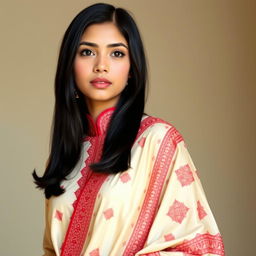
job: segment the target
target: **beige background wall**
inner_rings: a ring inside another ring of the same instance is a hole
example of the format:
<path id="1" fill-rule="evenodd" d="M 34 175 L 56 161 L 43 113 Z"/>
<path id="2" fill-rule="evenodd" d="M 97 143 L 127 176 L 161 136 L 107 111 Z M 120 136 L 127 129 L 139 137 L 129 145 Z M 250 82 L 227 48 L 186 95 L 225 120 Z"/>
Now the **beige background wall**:
<path id="1" fill-rule="evenodd" d="M 150 92 L 147 107 L 147 113 L 169 120 L 182 133 L 188 145 L 193 159 L 200 172 L 206 194 L 224 239 L 226 249 L 228 256 L 255 255 L 255 231 L 256 225 L 255 186 L 256 172 L 255 168 L 256 126 L 255 114 L 256 104 L 256 37 L 255 33 L 256 21 L 256 1 L 195 0 L 185 1 L 161 0 L 155 1 L 139 0 L 105 1 L 125 7 L 134 13 L 143 36 L 150 66 Z M 42 192 L 36 191 L 32 183 L 31 172 L 34 167 L 42 174 L 48 151 L 49 133 L 53 107 L 53 83 L 60 41 L 71 19 L 82 9 L 95 1 L 62 0 L 46 1 L 25 0 L 0 1 L 0 35 L 1 39 L 0 76 L 0 130 L 1 179 L 0 204 L 0 256 L 18 256 L 41 255 L 41 248 L 44 219 Z"/>

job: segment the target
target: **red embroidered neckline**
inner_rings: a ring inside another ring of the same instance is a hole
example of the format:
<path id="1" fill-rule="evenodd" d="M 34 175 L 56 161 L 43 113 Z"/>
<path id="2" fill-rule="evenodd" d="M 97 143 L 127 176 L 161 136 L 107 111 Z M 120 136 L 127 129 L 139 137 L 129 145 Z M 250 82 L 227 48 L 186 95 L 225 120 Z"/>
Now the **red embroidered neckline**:
<path id="1" fill-rule="evenodd" d="M 95 121 L 93 119 L 91 115 L 90 114 L 86 114 L 87 119 L 89 124 L 89 134 L 87 134 L 91 137 L 99 136 L 105 134 L 107 130 L 109 122 L 110 122 L 112 115 L 115 109 L 115 107 L 111 107 L 106 109 L 99 114 Z"/>

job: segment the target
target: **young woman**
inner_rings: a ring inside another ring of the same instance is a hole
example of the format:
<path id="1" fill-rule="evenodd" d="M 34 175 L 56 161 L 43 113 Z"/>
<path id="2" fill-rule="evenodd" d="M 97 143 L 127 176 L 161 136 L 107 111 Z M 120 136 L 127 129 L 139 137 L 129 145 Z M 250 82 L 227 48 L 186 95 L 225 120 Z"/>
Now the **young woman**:
<path id="1" fill-rule="evenodd" d="M 222 239 L 206 199 L 195 167 L 179 132 L 170 124 L 158 118 L 144 114 L 145 89 L 147 78 L 147 70 L 143 46 L 138 29 L 132 17 L 123 9 L 107 4 L 95 4 L 81 11 L 73 20 L 65 33 L 60 51 L 55 82 L 55 108 L 51 150 L 44 175 L 39 178 L 34 171 L 33 176 L 38 187 L 44 189 L 46 198 L 46 217 L 43 247 L 45 256 L 59 255 L 64 256 L 74 256 L 87 255 L 92 256 L 177 255 L 224 255 Z"/>

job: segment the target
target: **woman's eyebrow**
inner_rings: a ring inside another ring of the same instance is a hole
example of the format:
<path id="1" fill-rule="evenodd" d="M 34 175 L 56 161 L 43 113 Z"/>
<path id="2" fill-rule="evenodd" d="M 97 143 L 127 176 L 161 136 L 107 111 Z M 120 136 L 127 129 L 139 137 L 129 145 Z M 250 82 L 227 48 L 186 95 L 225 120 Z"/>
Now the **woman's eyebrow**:
<path id="1" fill-rule="evenodd" d="M 108 44 L 107 47 L 109 48 L 113 47 L 117 47 L 122 46 L 128 49 L 128 45 L 127 47 L 124 43 L 119 42 L 121 43 L 116 43 Z M 85 45 L 98 48 L 99 46 L 95 43 L 83 41 L 84 42 L 80 42 L 79 45 L 79 46 L 81 45 Z"/>

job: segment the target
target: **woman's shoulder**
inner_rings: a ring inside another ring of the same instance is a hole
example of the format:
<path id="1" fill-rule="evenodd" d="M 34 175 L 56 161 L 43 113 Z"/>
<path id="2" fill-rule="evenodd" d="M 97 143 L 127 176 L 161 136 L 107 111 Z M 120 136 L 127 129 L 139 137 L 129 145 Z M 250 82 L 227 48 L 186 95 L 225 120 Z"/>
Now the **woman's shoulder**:
<path id="1" fill-rule="evenodd" d="M 148 136 L 158 138 L 156 139 L 161 140 L 165 138 L 171 139 L 172 141 L 177 143 L 183 140 L 183 138 L 181 134 L 172 123 L 161 118 L 155 116 L 144 114 L 142 119 L 140 128 L 139 133 L 144 135 L 142 136 Z"/>

